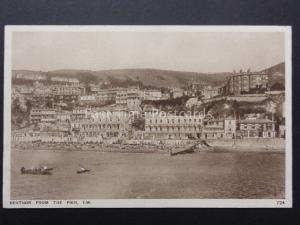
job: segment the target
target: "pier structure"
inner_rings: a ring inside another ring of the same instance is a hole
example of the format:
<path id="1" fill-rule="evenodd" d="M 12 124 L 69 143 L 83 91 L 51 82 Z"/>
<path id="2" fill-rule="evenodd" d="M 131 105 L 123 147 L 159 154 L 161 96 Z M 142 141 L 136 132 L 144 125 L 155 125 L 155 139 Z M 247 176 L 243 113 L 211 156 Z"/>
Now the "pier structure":
<path id="1" fill-rule="evenodd" d="M 190 144 L 183 148 L 177 149 L 170 149 L 170 156 L 172 156 L 180 154 L 191 153 L 195 151 L 195 147 L 200 146 L 201 149 L 206 150 L 211 149 L 211 147 L 205 140 L 199 139 L 194 142 Z"/>

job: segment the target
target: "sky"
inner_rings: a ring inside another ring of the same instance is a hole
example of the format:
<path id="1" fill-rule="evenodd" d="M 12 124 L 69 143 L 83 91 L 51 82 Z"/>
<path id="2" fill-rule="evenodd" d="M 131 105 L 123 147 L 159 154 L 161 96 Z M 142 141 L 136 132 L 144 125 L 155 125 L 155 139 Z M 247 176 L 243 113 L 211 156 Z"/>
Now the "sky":
<path id="1" fill-rule="evenodd" d="M 240 69 L 247 70 L 249 67 L 252 71 L 264 69 L 284 61 L 284 33 L 276 32 L 167 32 L 39 32 L 14 31 L 12 39 L 12 68 L 30 70 L 47 71 L 63 69 L 104 70 L 117 69 L 140 68 L 150 68 L 182 71 L 203 72 L 229 72 Z"/>

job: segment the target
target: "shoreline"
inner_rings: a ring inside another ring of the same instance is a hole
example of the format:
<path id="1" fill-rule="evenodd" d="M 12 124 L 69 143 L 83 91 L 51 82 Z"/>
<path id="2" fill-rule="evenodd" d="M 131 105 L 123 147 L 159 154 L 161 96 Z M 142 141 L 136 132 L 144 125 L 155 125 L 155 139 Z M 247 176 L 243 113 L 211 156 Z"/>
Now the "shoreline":
<path id="1" fill-rule="evenodd" d="M 33 148 L 27 149 L 13 148 L 14 150 L 21 151 L 44 151 L 63 152 L 87 152 L 106 153 L 143 153 L 147 154 L 151 153 L 162 154 L 169 154 L 169 152 L 156 150 L 150 150 L 152 151 L 146 150 L 148 151 L 142 150 L 122 150 L 114 149 L 106 150 L 108 149 L 103 150 L 95 149 L 67 149 L 55 148 L 57 149 L 49 148 Z"/>
<path id="2" fill-rule="evenodd" d="M 46 146 L 31 146 L 33 145 L 29 146 L 24 147 L 24 146 L 21 148 L 17 146 L 14 146 L 11 148 L 20 151 L 26 151 L 30 150 L 37 151 L 54 151 L 75 152 L 87 152 L 114 153 L 152 153 L 165 154 L 169 154 L 169 150 L 163 150 L 155 148 L 148 148 L 142 149 L 142 148 L 122 149 L 117 147 L 111 146 L 113 147 L 99 147 L 101 146 L 90 147 L 90 148 L 85 146 L 84 148 L 80 148 L 72 146 L 65 147 L 61 146 L 52 147 Z"/>
<path id="3" fill-rule="evenodd" d="M 241 146 L 235 147 L 237 146 L 232 147 L 222 146 L 215 146 L 214 149 L 215 152 L 256 152 L 273 153 L 285 153 L 285 148 L 270 148 L 260 147 L 255 148 L 247 147 L 249 148 L 243 147 L 239 147 Z"/>
<path id="4" fill-rule="evenodd" d="M 83 152 L 87 151 L 92 152 L 100 152 L 123 153 L 147 153 L 170 154 L 170 151 L 176 150 L 180 152 L 181 148 L 182 150 L 187 146 L 182 143 L 179 145 L 170 143 L 165 145 L 145 144 L 128 145 L 116 144 L 105 145 L 103 144 L 72 144 L 66 144 L 40 143 L 12 142 L 12 149 L 16 149 L 21 151 L 32 150 L 57 151 L 79 151 Z M 274 138 L 266 139 L 255 138 L 251 139 L 211 139 L 205 140 L 208 146 L 199 145 L 190 150 L 194 153 L 199 152 L 285 152 L 285 139 Z M 178 153 L 181 154 L 187 154 L 185 153 Z"/>
<path id="5" fill-rule="evenodd" d="M 116 148 L 101 148 L 103 149 L 95 148 L 89 148 L 85 149 L 75 148 L 54 148 L 38 147 L 20 148 L 16 147 L 12 147 L 12 149 L 19 151 L 42 151 L 65 152 L 88 152 L 111 153 L 140 153 L 147 154 L 151 153 L 158 154 L 170 154 L 170 150 L 150 149 L 145 149 L 141 148 L 137 149 L 125 149 L 127 150 Z M 240 153 L 258 152 L 271 153 L 285 153 L 285 149 L 283 148 L 272 148 L 258 147 L 254 148 L 242 146 L 212 146 L 211 149 L 203 150 L 195 149 L 193 152 L 189 153 L 180 153 L 183 154 L 208 153 L 216 153 L 233 152 Z"/>

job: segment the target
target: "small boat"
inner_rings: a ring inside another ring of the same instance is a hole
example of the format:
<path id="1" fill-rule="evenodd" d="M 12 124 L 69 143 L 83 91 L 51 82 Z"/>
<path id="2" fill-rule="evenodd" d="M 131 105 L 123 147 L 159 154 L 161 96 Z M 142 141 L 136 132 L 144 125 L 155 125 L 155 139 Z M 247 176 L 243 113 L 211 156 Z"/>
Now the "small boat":
<path id="1" fill-rule="evenodd" d="M 82 167 L 83 168 L 79 168 L 81 169 L 77 171 L 77 174 L 86 173 L 86 172 L 90 172 L 92 170 L 86 169 Z"/>
<path id="2" fill-rule="evenodd" d="M 52 174 L 49 170 L 45 170 L 41 168 L 37 168 L 25 169 L 25 167 L 22 167 L 20 171 L 21 171 L 21 174 L 25 174 L 38 175 L 52 175 Z"/>
<path id="3" fill-rule="evenodd" d="M 46 166 L 41 167 L 42 170 L 47 171 L 52 171 L 54 169 L 50 167 L 50 168 Z"/>

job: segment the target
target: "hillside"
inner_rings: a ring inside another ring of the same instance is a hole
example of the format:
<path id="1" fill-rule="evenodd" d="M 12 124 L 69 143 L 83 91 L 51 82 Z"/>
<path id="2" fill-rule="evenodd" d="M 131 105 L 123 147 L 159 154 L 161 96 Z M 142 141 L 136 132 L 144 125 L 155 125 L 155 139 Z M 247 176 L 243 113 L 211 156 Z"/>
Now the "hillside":
<path id="1" fill-rule="evenodd" d="M 285 73 L 285 63 L 283 62 L 278 64 L 263 70 L 263 71 L 268 73 L 271 74 L 280 73 L 284 75 Z"/>
<path id="2" fill-rule="evenodd" d="M 170 86 L 175 87 L 181 87 L 185 85 L 191 81 L 205 81 L 212 85 L 216 85 L 222 83 L 230 73 L 220 73 L 210 74 L 190 72 L 178 71 L 163 70 L 153 69 L 124 69 L 120 70 L 114 70 L 92 71 L 85 71 L 77 70 L 68 71 L 64 70 L 60 71 L 52 71 L 47 74 L 52 76 L 57 75 L 72 75 L 80 78 L 81 76 L 89 74 L 90 76 L 94 76 L 96 81 L 109 81 L 113 84 L 118 84 L 122 86 L 122 84 L 133 83 L 140 83 L 145 86 L 168 87 Z"/>
<path id="3" fill-rule="evenodd" d="M 262 71 L 266 72 L 271 75 L 270 78 L 270 87 L 274 86 L 274 85 L 278 87 L 278 86 L 282 85 L 284 88 L 285 84 L 285 63 L 283 62 L 268 68 Z"/>
<path id="4" fill-rule="evenodd" d="M 57 76 L 77 78 L 82 82 L 91 83 L 97 83 L 101 81 L 108 81 L 114 85 L 118 86 L 122 86 L 133 85 L 137 84 L 145 86 L 166 87 L 182 87 L 192 81 L 201 82 L 206 82 L 211 85 L 218 85 L 223 83 L 230 74 L 229 72 L 219 73 L 199 73 L 193 72 L 177 71 L 153 69 L 121 69 L 119 70 L 104 70 L 100 71 L 80 70 L 58 70 L 46 72 L 37 71 L 17 70 L 13 70 L 13 76 L 18 73 L 27 74 L 31 74 L 35 73 L 44 74 L 49 77 L 53 76 Z M 272 74 L 271 79 L 272 84 L 279 82 L 284 84 L 284 62 L 279 64 L 271 67 L 264 70 L 271 74 Z"/>

